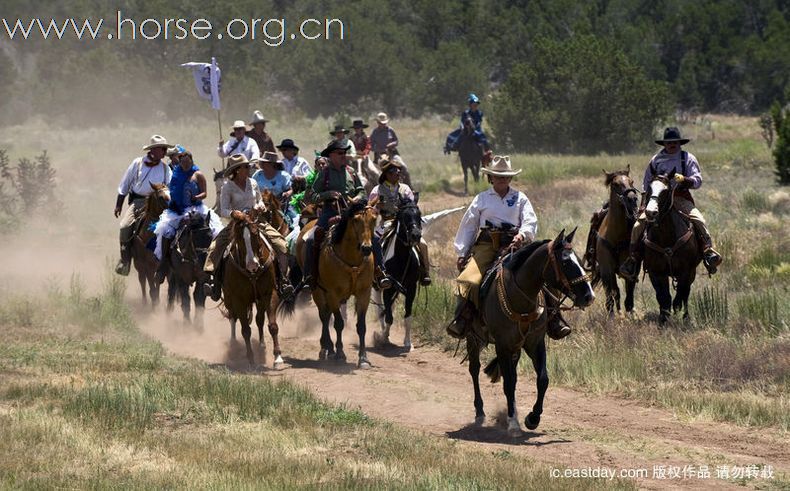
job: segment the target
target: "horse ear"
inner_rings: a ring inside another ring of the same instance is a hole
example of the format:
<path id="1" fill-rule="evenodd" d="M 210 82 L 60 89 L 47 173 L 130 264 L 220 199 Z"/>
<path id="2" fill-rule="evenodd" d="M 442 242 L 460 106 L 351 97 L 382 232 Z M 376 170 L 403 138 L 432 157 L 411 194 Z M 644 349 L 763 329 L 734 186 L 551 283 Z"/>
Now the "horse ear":
<path id="1" fill-rule="evenodd" d="M 605 175 L 605 185 L 608 186 L 611 184 L 615 176 L 615 174 L 614 173 L 610 173 L 605 170 L 601 169 Z"/>
<path id="2" fill-rule="evenodd" d="M 414 197 L 414 204 L 417 204 L 419 200 L 420 193 L 419 192 L 415 192 L 413 193 Z"/>
<path id="3" fill-rule="evenodd" d="M 573 239 L 575 233 L 576 233 L 578 226 L 574 228 L 572 232 L 565 237 L 565 243 L 571 243 Z"/>
<path id="4" fill-rule="evenodd" d="M 379 196 L 375 196 L 373 199 L 368 202 L 368 206 L 373 207 L 375 208 L 377 205 L 379 201 Z"/>
<path id="5" fill-rule="evenodd" d="M 676 173 L 674 169 L 673 169 L 671 173 L 669 174 L 668 178 L 670 181 L 671 182 L 673 180 Z"/>
<path id="6" fill-rule="evenodd" d="M 630 171 L 631 169 L 630 162 L 627 166 L 625 173 L 626 175 L 630 175 Z"/>
<path id="7" fill-rule="evenodd" d="M 558 235 L 554 240 L 554 246 L 555 248 L 562 247 L 562 245 L 565 239 L 565 229 L 563 228 Z"/>

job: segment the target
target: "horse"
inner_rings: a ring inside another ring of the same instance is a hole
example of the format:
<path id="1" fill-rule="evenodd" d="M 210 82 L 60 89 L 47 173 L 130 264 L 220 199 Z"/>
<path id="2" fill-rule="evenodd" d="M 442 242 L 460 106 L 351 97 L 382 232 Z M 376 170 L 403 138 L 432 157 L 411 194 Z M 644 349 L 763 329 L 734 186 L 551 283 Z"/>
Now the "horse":
<path id="1" fill-rule="evenodd" d="M 481 308 L 466 339 L 467 354 L 474 390 L 475 424 L 480 425 L 486 420 L 479 386 L 480 352 L 489 342 L 495 344 L 496 356 L 485 368 L 485 373 L 496 383 L 502 376 L 507 405 L 508 432 L 515 437 L 522 432 L 516 410 L 515 395 L 518 363 L 522 349 L 530 357 L 537 376 L 537 398 L 532 410 L 525 419 L 525 424 L 529 430 L 537 429 L 543 409 L 543 401 L 548 385 L 545 336 L 548 316 L 559 315 L 559 306 L 552 313 L 543 308 L 545 296 L 552 295 L 560 306 L 566 297 L 571 299 L 575 307 L 583 308 L 589 306 L 595 298 L 590 281 L 590 275 L 583 270 L 571 244 L 576 229 L 566 236 L 564 229 L 554 240 L 534 242 L 511 253 L 495 265 L 488 280 L 484 284 L 480 301 Z"/>
<path id="2" fill-rule="evenodd" d="M 375 333 L 376 344 L 389 344 L 389 332 L 393 322 L 393 305 L 399 293 L 404 294 L 404 325 L 405 329 L 404 348 L 410 351 L 412 347 L 411 339 L 412 309 L 417 290 L 417 285 L 419 278 L 419 259 L 414 247 L 418 247 L 422 236 L 422 219 L 420 210 L 416 202 L 405 198 L 401 198 L 395 218 L 392 224 L 393 230 L 390 238 L 382 243 L 385 254 L 390 247 L 394 248 L 392 257 L 384 263 L 394 282 L 395 287 L 376 293 L 376 303 L 381 305 L 378 316 L 381 327 L 381 333 Z"/>
<path id="3" fill-rule="evenodd" d="M 471 171 L 475 183 L 479 182 L 481 164 L 483 160 L 484 152 L 483 145 L 476 140 L 475 135 L 475 127 L 470 116 L 464 117 L 463 126 L 459 137 L 458 148 L 458 152 L 464 176 L 464 196 L 468 195 L 468 172 Z"/>
<path id="4" fill-rule="evenodd" d="M 170 267 L 167 311 L 172 311 L 176 295 L 180 296 L 182 311 L 184 320 L 189 322 L 191 317 L 189 288 L 195 285 L 192 297 L 195 304 L 195 323 L 198 327 L 202 327 L 206 296 L 204 292 L 203 285 L 206 276 L 203 269 L 212 235 L 209 225 L 209 216 L 204 217 L 197 213 L 191 212 L 183 216 L 171 246 L 171 251 L 169 255 Z"/>
<path id="5" fill-rule="evenodd" d="M 371 193 L 373 188 L 377 185 L 381 172 L 373 162 L 369 155 L 364 157 L 357 157 L 354 161 L 354 167 L 366 192 L 367 196 Z"/>
<path id="6" fill-rule="evenodd" d="M 152 191 L 146 198 L 142 213 L 136 224 L 136 230 L 131 241 L 131 255 L 133 264 L 138 274 L 138 279 L 141 287 L 143 303 L 147 303 L 146 290 L 146 282 L 148 286 L 152 307 L 156 307 L 159 300 L 159 283 L 155 281 L 155 274 L 159 263 L 154 254 L 153 250 L 146 245 L 155 237 L 150 225 L 157 221 L 163 211 L 167 208 L 170 198 L 168 187 L 164 184 L 157 184 L 151 183 Z"/>
<path id="7" fill-rule="evenodd" d="M 213 169 L 213 180 L 215 188 L 215 203 L 211 210 L 219 214 L 220 212 L 220 205 L 221 189 L 227 180 L 224 174 L 224 170 L 219 170 Z"/>
<path id="8" fill-rule="evenodd" d="M 241 323 L 241 330 L 246 346 L 247 357 L 250 365 L 254 365 L 254 357 L 251 345 L 251 333 L 252 307 L 256 308 L 255 320 L 258 327 L 260 344 L 263 344 L 263 328 L 264 316 L 267 311 L 271 314 L 276 279 L 274 269 L 275 253 L 260 235 L 255 209 L 249 215 L 235 209 L 231 215 L 231 233 L 232 237 L 225 266 L 222 273 L 222 286 L 224 306 L 227 312 L 226 316 L 231 320 L 238 319 Z M 270 315 L 269 332 L 273 340 L 274 366 L 278 367 L 283 363 L 278 337 L 279 328 Z"/>
<path id="9" fill-rule="evenodd" d="M 601 223 L 597 233 L 596 260 L 597 265 L 594 286 L 600 279 L 606 292 L 606 308 L 610 315 L 614 315 L 614 306 L 620 313 L 621 307 L 621 297 L 617 279 L 617 273 L 622 262 L 626 260 L 629 254 L 629 244 L 638 206 L 638 192 L 634 187 L 633 180 L 630 176 L 630 164 L 625 170 L 609 173 L 604 170 L 605 177 L 605 184 L 609 189 L 608 211 Z M 625 280 L 626 295 L 624 305 L 627 312 L 633 312 L 635 281 Z"/>
<path id="10" fill-rule="evenodd" d="M 697 238 L 690 220 L 674 208 L 674 170 L 668 175 L 657 175 L 650 183 L 645 211 L 647 225 L 644 235 L 644 268 L 648 272 L 660 308 L 659 321 L 660 325 L 665 324 L 670 316 L 670 305 L 676 313 L 682 308 L 684 321 L 689 318 L 688 303 L 691 288 L 696 276 L 696 269 L 701 260 Z M 676 281 L 676 293 L 673 300 L 669 288 L 669 277 Z"/>
<path id="11" fill-rule="evenodd" d="M 320 361 L 332 358 L 337 361 L 344 361 L 346 357 L 343 347 L 342 334 L 345 322 L 341 313 L 341 305 L 351 297 L 355 296 L 355 307 L 357 318 L 356 327 L 359 340 L 358 368 L 369 368 L 371 365 L 367 357 L 365 340 L 366 332 L 366 323 L 365 319 L 370 299 L 374 272 L 374 261 L 372 253 L 372 242 L 376 219 L 375 201 L 370 203 L 362 200 L 350 204 L 337 224 L 331 228 L 323 245 L 319 257 L 317 287 L 311 290 L 312 297 L 318 309 L 322 325 L 319 356 Z M 304 226 L 297 242 L 297 257 L 300 267 L 304 267 L 305 247 L 304 236 L 314 228 L 316 221 L 312 221 Z M 295 295 L 281 305 L 284 315 L 292 315 L 295 308 Z M 334 316 L 334 326 L 337 338 L 334 347 L 329 331 L 330 316 Z"/>

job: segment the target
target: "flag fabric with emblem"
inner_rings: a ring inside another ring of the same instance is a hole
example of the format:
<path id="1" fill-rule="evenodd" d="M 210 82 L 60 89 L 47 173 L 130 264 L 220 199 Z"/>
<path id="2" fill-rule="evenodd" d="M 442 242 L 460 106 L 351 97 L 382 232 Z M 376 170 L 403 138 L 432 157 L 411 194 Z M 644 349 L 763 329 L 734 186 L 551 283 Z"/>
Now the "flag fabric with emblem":
<path id="1" fill-rule="evenodd" d="M 216 60 L 213 56 L 211 63 L 206 63 L 192 62 L 181 64 L 181 66 L 191 68 L 193 73 L 196 88 L 198 92 L 199 96 L 210 101 L 214 110 L 219 110 L 220 107 L 221 71 L 216 62 Z"/>

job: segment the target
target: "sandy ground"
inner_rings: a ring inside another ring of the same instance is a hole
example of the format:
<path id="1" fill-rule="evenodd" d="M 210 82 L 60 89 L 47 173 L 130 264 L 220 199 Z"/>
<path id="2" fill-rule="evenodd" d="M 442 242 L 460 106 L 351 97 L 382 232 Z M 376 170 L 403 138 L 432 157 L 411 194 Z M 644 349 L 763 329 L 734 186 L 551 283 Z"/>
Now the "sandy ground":
<path id="1" fill-rule="evenodd" d="M 549 386 L 540 427 L 515 438 L 508 436 L 505 424 L 505 403 L 500 384 L 481 383 L 488 417 L 482 428 L 474 425 L 473 395 L 466 364 L 460 364 L 460 358 L 415 341 L 415 350 L 407 353 L 401 346 L 404 332 L 394 325 L 391 340 L 397 344 L 383 349 L 371 348 L 368 355 L 374 368 L 366 370 L 357 369 L 357 336 L 353 329 L 344 331 L 347 362 L 318 361 L 320 329 L 314 305 L 302 306 L 294 320 L 280 322 L 280 339 L 286 364 L 281 369 L 273 369 L 272 344 L 268 332 L 264 331 L 264 346 L 259 346 L 255 326 L 252 331 L 258 367 L 250 369 L 245 357 L 244 344 L 239 332 L 235 341 L 230 340 L 230 328 L 217 309 L 208 308 L 203 329 L 183 323 L 178 312 L 169 317 L 162 313 L 139 315 L 143 330 L 177 354 L 201 359 L 210 363 L 258 376 L 287 379 L 304 386 L 324 400 L 359 409 L 371 416 L 488 451 L 504 451 L 538 461 L 559 469 L 603 468 L 644 473 L 637 480 L 638 486 L 652 489 L 737 487 L 734 483 L 716 479 L 717 466 L 771 465 L 775 474 L 790 470 L 790 446 L 786 437 L 775 430 L 744 428 L 728 424 L 681 420 L 669 411 L 614 397 L 598 397 L 563 388 Z M 521 376 L 517 391 L 517 406 L 522 422 L 534 402 L 535 392 L 534 376 Z M 683 477 L 683 472 L 701 471 L 701 466 L 708 466 L 711 478 Z M 368 321 L 368 339 L 370 346 L 379 323 Z M 658 476 L 662 469 L 669 475 L 675 470 L 680 477 L 662 479 Z M 768 481 L 758 479 L 749 481 L 748 485 L 764 486 Z"/>

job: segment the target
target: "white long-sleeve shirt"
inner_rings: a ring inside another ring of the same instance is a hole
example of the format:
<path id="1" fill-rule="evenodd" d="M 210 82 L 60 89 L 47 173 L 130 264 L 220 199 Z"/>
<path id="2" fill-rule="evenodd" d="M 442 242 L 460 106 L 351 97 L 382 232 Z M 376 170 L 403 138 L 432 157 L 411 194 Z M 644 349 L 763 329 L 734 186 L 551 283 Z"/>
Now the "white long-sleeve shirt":
<path id="1" fill-rule="evenodd" d="M 118 194 L 125 196 L 131 192 L 141 196 L 148 196 L 153 190 L 150 184 L 169 184 L 172 174 L 171 168 L 162 161 L 150 168 L 147 164 L 151 162 L 148 155 L 134 159 L 127 169 L 119 184 L 118 190 Z"/>
<path id="2" fill-rule="evenodd" d="M 242 189 L 233 181 L 229 180 L 223 185 L 220 195 L 220 216 L 224 218 L 229 217 L 234 210 L 247 211 L 254 207 L 261 199 L 261 196 L 258 185 L 253 179 L 248 178 L 244 189 Z"/>
<path id="3" fill-rule="evenodd" d="M 306 177 L 310 173 L 311 169 L 310 164 L 302 157 L 296 155 L 291 159 L 287 159 L 283 158 L 282 161 L 285 172 L 289 173 L 293 177 Z"/>
<path id="4" fill-rule="evenodd" d="M 217 151 L 220 158 L 225 158 L 235 154 L 242 154 L 246 156 L 248 160 L 258 159 L 260 156 L 260 151 L 255 140 L 246 136 L 239 141 L 235 137 L 226 142 L 222 146 L 218 146 Z"/>
<path id="5" fill-rule="evenodd" d="M 455 251 L 459 257 L 466 257 L 471 250 L 480 228 L 487 226 L 487 222 L 496 227 L 501 227 L 505 222 L 517 227 L 519 233 L 523 235 L 528 242 L 534 240 L 537 230 L 537 218 L 530 202 L 525 194 L 510 188 L 503 199 L 491 188 L 477 195 L 473 200 L 462 219 L 454 241 Z"/>

